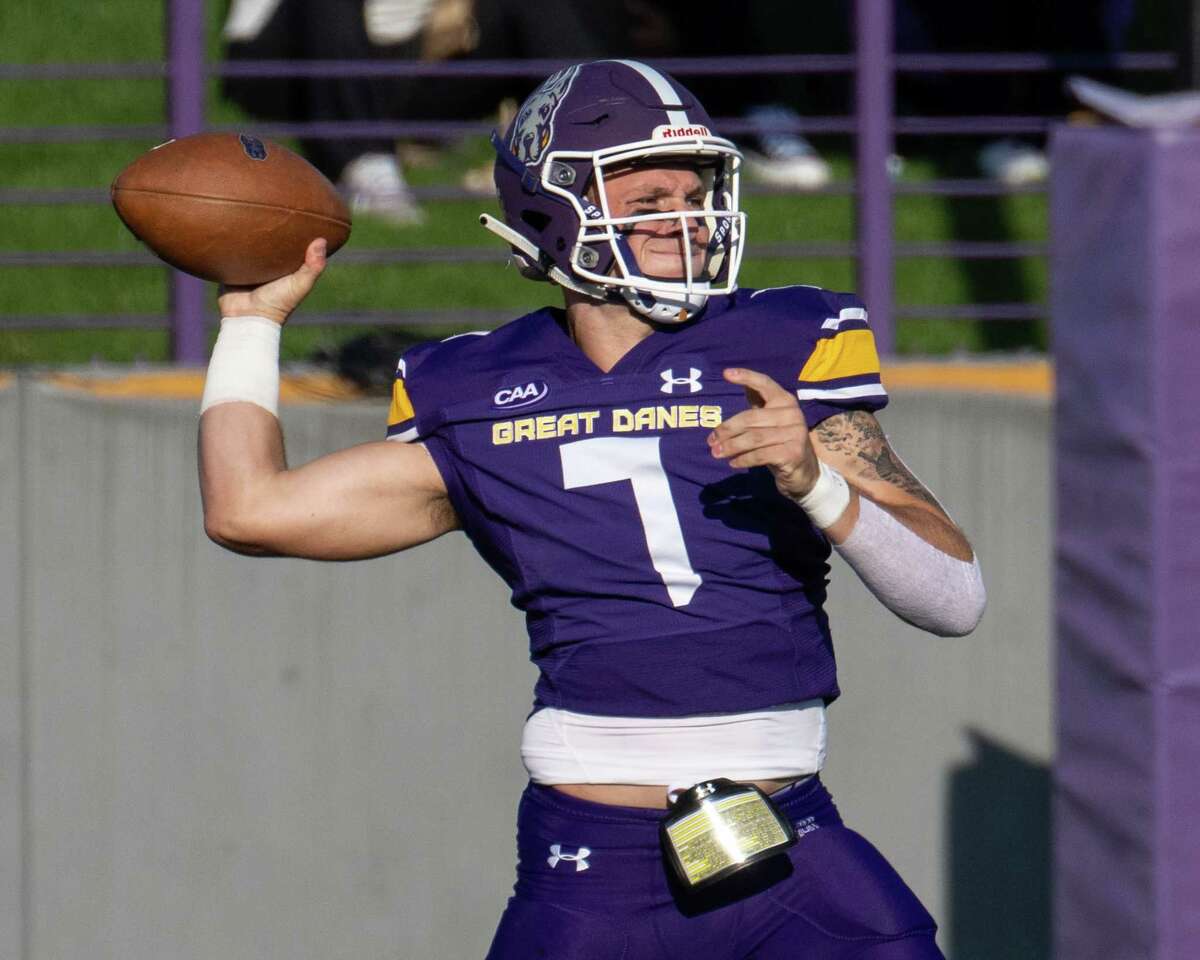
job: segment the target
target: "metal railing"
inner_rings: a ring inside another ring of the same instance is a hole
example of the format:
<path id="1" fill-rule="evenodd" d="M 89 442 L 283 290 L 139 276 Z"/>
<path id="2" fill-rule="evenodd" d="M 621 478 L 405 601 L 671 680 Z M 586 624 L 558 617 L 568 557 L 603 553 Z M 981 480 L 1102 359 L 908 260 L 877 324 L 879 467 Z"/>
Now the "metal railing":
<path id="1" fill-rule="evenodd" d="M 792 129 L 805 134 L 853 134 L 857 175 L 853 182 L 835 182 L 817 192 L 854 195 L 857 215 L 854 243 L 755 244 L 755 260 L 806 257 L 854 257 L 857 263 L 857 290 L 870 307 L 876 338 L 883 353 L 895 350 L 895 319 L 909 316 L 1028 321 L 1042 315 L 1042 308 L 1029 302 L 895 307 L 892 271 L 897 258 L 1009 259 L 1044 256 L 1047 244 L 994 242 L 895 243 L 893 228 L 893 200 L 896 195 L 929 194 L 951 197 L 994 196 L 1037 191 L 984 180 L 936 180 L 917 183 L 893 183 L 887 169 L 896 135 L 988 134 L 1011 135 L 1046 132 L 1053 120 L 1039 116 L 895 116 L 894 89 L 896 73 L 1031 73 L 1049 70 L 1111 68 L 1127 71 L 1166 71 L 1176 69 L 1176 57 L 1169 53 L 1138 53 L 1109 56 L 1065 56 L 1034 53 L 988 54 L 895 54 L 891 4 L 856 0 L 855 54 L 656 59 L 654 64 L 677 75 L 852 74 L 855 82 L 855 113 L 851 116 L 805 116 Z M 453 77 L 542 78 L 566 63 L 562 60 L 480 61 L 249 61 L 209 63 L 205 59 L 204 0 L 168 0 L 167 60 L 153 63 L 0 65 L 0 79 L 80 79 L 165 78 L 169 116 L 163 125 L 74 125 L 0 128 L 0 143 L 162 139 L 227 128 L 206 123 L 206 85 L 209 77 Z M 427 138 L 445 140 L 490 132 L 490 124 L 469 122 L 323 121 L 306 123 L 255 123 L 255 131 L 267 136 Z M 180 363 L 202 363 L 206 354 L 208 310 L 205 282 L 171 270 L 169 325 L 172 357 Z M 496 262 L 501 254 L 493 247 L 342 250 L 339 263 Z M 156 262 L 148 252 L 84 252 L 0 253 L 0 267 L 145 265 Z M 151 327 L 157 318 L 145 316 L 7 316 L 5 326 L 26 328 Z M 306 314 L 305 323 L 446 323 L 451 311 L 401 311 Z M 107 203 L 107 190 L 0 189 L 0 203 Z M 453 316 L 489 325 L 508 317 L 506 312 L 454 309 Z M 722 133 L 734 137 L 754 131 L 747 121 L 724 118 L 717 122 Z M 425 200 L 465 196 L 464 191 L 442 187 L 417 191 Z"/>

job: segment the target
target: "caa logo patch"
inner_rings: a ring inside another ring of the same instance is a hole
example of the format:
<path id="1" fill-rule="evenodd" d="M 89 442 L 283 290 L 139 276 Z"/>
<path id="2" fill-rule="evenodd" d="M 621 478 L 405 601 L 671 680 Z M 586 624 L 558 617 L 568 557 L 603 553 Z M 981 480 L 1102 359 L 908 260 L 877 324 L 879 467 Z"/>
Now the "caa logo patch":
<path id="1" fill-rule="evenodd" d="M 537 403 L 546 397 L 548 393 L 548 385 L 543 381 L 531 381 L 526 384 L 503 388 L 494 395 L 493 401 L 495 406 L 509 409 L 528 406 Z"/>

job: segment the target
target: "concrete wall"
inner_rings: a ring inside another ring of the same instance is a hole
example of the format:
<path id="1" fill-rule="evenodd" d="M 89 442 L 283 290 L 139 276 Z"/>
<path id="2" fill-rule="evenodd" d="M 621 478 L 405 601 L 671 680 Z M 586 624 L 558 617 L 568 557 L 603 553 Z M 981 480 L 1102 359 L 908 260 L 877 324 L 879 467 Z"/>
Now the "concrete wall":
<path id="1" fill-rule="evenodd" d="M 24 613 L 0 619 L 0 954 L 23 959 L 377 958 L 482 956 L 512 880 L 513 812 L 523 778 L 516 746 L 533 682 L 519 620 L 499 582 L 458 534 L 398 558 L 339 565 L 238 558 L 211 545 L 202 534 L 195 476 L 194 401 L 108 400 L 24 382 L 24 444 L 18 444 L 15 393 L 0 393 L 0 600 L 12 611 L 24 582 Z M 836 570 L 833 614 L 846 694 L 832 710 L 829 780 L 845 816 L 884 849 L 943 921 L 943 942 L 965 959 L 991 956 L 972 939 L 1001 921 L 1003 866 L 988 862 L 997 833 L 1034 823 L 1027 873 L 1047 856 L 1038 821 L 1050 741 L 1047 403 L 993 397 L 901 394 L 883 417 L 896 445 L 976 538 L 993 598 L 984 628 L 970 640 L 929 639 L 879 612 L 846 570 Z M 377 404 L 286 408 L 284 418 L 292 463 L 380 434 L 384 411 Z"/>
<path id="2" fill-rule="evenodd" d="M 23 627 L 21 548 L 21 438 L 19 393 L 11 379 L 0 385 L 0 956 L 21 958 L 23 851 L 22 843 L 23 799 L 24 728 L 22 711 Z"/>
<path id="3" fill-rule="evenodd" d="M 832 576 L 831 609 L 843 696 L 830 710 L 830 753 L 825 778 L 846 820 L 882 848 L 942 924 L 942 947 L 957 960 L 1027 960 L 1049 956 L 1050 764 L 1053 749 L 1051 616 L 1050 411 L 1046 401 L 991 395 L 899 393 L 880 417 L 894 446 L 970 535 L 984 570 L 990 600 L 982 624 L 968 639 L 940 639 L 907 626 L 885 611 L 838 558 Z"/>
<path id="4" fill-rule="evenodd" d="M 24 550 L 32 586 L 29 603 L 32 895 L 30 958 L 364 958 L 481 956 L 511 879 L 512 806 L 523 779 L 514 746 L 528 701 L 529 675 L 518 617 L 507 608 L 503 587 L 479 567 L 461 536 L 409 555 L 363 564 L 330 565 L 239 558 L 210 544 L 202 533 L 195 470 L 194 403 L 106 401 L 29 385 L 28 512 L 34 534 Z M 380 434 L 382 410 L 314 407 L 289 409 L 286 423 L 293 462 Z"/>

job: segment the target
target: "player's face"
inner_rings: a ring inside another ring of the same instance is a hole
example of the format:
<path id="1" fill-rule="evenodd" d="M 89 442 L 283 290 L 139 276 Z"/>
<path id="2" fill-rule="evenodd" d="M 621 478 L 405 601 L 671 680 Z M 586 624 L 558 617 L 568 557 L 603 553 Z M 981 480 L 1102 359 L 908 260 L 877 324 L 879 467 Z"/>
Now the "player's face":
<path id="1" fill-rule="evenodd" d="M 649 167 L 633 167 L 606 175 L 603 181 L 612 217 L 624 217 L 644 214 L 702 209 L 707 191 L 704 182 L 695 168 L 685 165 L 665 165 Z M 693 279 L 702 279 L 705 257 L 704 248 L 709 238 L 708 228 L 700 218 L 688 218 L 686 234 L 680 220 L 668 218 L 630 226 L 627 230 L 628 243 L 642 273 L 651 277 L 676 280 L 686 278 L 686 256 L 690 248 Z"/>

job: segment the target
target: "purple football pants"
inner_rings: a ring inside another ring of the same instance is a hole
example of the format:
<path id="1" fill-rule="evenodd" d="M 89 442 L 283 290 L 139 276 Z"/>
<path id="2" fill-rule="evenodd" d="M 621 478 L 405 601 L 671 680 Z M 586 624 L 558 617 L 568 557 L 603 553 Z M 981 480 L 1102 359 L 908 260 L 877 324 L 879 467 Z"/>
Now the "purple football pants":
<path id="1" fill-rule="evenodd" d="M 530 784 L 522 797 L 518 818 L 518 863 L 515 890 L 502 917 L 487 960 L 833 960 L 945 960 L 934 941 L 935 922 L 883 856 L 862 837 L 844 827 L 828 792 L 816 777 L 776 794 L 772 800 L 796 826 L 799 840 L 785 855 L 769 859 L 703 892 L 682 891 L 668 876 L 659 843 L 658 824 L 664 812 L 598 804 L 569 797 L 551 788 Z"/>

